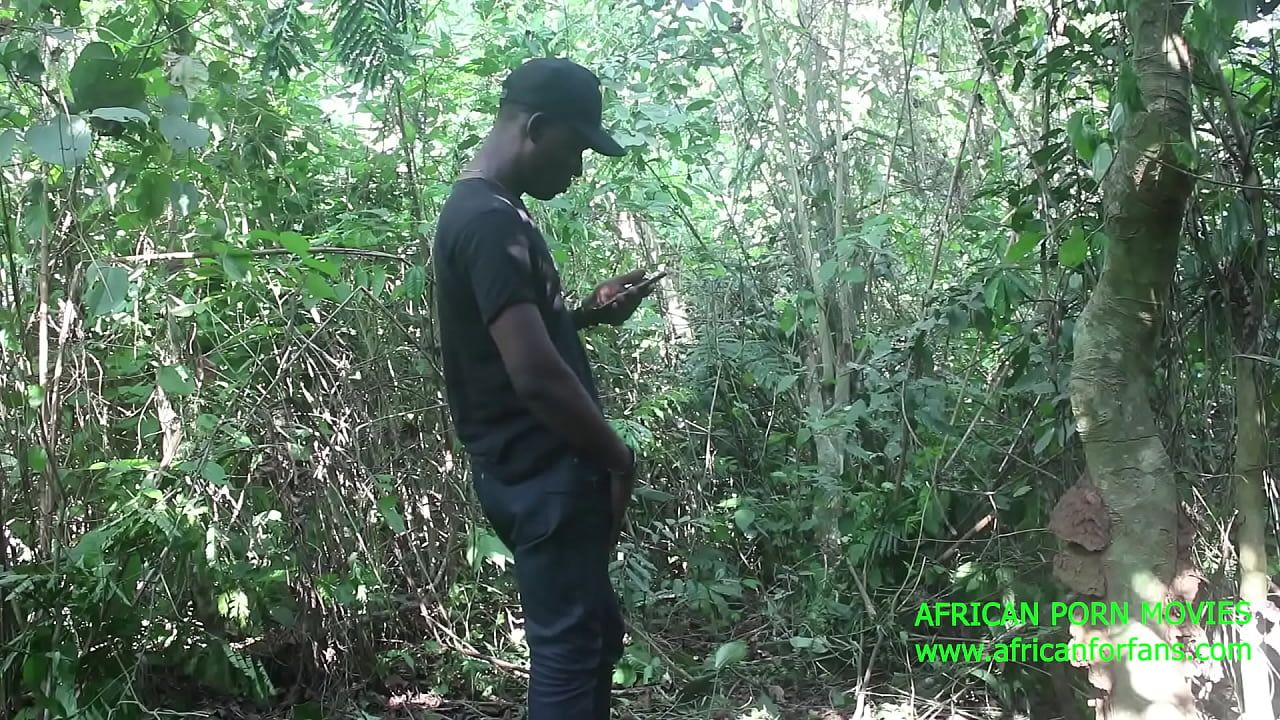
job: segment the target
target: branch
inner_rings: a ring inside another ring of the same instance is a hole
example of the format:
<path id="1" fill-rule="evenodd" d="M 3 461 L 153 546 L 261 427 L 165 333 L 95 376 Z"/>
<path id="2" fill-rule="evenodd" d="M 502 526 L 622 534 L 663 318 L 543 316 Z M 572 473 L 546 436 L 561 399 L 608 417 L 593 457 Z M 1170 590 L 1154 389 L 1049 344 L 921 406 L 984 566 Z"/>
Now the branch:
<path id="1" fill-rule="evenodd" d="M 220 258 L 224 253 L 202 252 L 187 252 L 152 253 L 124 256 L 110 256 L 99 260 L 116 263 L 145 263 Z M 333 247 L 308 247 L 308 253 L 345 255 L 394 260 L 406 265 L 411 264 L 409 260 L 401 256 L 386 252 L 353 248 Z M 247 251 L 243 254 L 258 257 L 295 254 L 294 251 L 284 248 L 273 248 Z"/>

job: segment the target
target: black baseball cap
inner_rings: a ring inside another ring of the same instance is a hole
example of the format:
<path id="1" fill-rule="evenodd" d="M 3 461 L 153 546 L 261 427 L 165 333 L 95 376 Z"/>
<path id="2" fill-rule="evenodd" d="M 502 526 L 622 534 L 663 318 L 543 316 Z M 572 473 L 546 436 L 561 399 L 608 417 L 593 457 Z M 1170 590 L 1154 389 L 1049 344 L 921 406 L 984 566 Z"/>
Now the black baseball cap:
<path id="1" fill-rule="evenodd" d="M 570 60 L 559 58 L 536 58 L 526 62 L 512 71 L 503 82 L 502 105 L 514 104 L 534 112 L 544 113 L 558 120 L 572 125 L 583 134 L 589 147 L 596 152 L 607 156 L 618 157 L 625 155 L 626 151 L 602 126 L 602 97 L 599 78 L 588 69 Z"/>

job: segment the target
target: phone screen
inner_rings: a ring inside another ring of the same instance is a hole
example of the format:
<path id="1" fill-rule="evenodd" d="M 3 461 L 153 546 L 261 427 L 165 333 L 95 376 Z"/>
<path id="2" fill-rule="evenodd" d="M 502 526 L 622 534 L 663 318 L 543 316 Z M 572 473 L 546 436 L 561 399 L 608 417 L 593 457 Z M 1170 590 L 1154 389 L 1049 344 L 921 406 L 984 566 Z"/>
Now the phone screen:
<path id="1" fill-rule="evenodd" d="M 627 296 L 647 288 L 668 275 L 668 271 L 662 271 L 655 275 L 631 286 L 627 288 L 620 293 L 612 300 L 607 304 L 612 305 L 619 302 Z"/>

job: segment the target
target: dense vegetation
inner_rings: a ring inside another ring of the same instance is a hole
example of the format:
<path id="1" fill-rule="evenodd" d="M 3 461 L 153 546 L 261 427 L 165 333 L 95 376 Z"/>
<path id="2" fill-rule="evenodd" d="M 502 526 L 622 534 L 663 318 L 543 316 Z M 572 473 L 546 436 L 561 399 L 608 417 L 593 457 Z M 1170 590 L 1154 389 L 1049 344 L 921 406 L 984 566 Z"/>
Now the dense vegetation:
<path id="1" fill-rule="evenodd" d="M 600 73 L 607 90 L 606 119 L 632 154 L 618 161 L 589 155 L 586 176 L 561 198 L 534 206 L 572 293 L 638 265 L 672 272 L 629 325 L 586 335 L 612 420 L 642 456 L 641 486 L 615 569 L 631 625 L 617 680 L 620 704 L 637 717 L 1084 717 L 1086 700 L 1112 687 L 1111 718 L 1157 717 L 1139 678 L 1192 695 L 1205 717 L 1276 718 L 1262 643 L 1276 644 L 1276 496 L 1269 449 L 1277 432 L 1277 293 L 1271 283 L 1279 202 L 1276 26 L 1246 0 L 844 0 L 828 2 L 441 0 L 19 1 L 0 6 L 0 214 L 0 716 L 25 720 L 134 719 L 182 712 L 316 717 L 493 716 L 520 700 L 524 652 L 508 554 L 482 521 L 445 411 L 433 331 L 429 243 L 439 202 L 491 120 L 502 75 L 527 57 L 566 54 Z M 1068 624 L 918 625 L 920 603 L 1137 598 L 1140 574 L 1176 595 L 1270 606 L 1263 628 L 1206 625 L 1195 637 L 1254 643 L 1255 660 L 1132 670 L 1132 682 L 1062 662 L 919 660 L 925 642 L 1067 641 Z"/>

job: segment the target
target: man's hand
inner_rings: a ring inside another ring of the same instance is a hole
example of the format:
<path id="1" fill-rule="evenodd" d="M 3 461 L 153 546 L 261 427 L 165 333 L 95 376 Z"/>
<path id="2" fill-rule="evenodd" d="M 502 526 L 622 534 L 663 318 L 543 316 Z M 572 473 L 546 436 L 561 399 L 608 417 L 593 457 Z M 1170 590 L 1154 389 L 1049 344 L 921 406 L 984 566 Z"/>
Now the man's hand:
<path id="1" fill-rule="evenodd" d="M 665 272 L 646 279 L 646 270 L 639 269 L 614 277 L 598 285 L 592 293 L 577 310 L 580 328 L 601 324 L 617 326 L 627 321 L 638 307 L 641 301 L 651 293 L 658 280 L 665 276 Z"/>
<path id="2" fill-rule="evenodd" d="M 631 453 L 631 460 L 626 466 L 613 469 L 609 471 L 610 493 L 611 525 L 609 545 L 611 550 L 616 547 L 619 540 L 627 508 L 631 498 L 636 472 L 634 453 Z"/>

